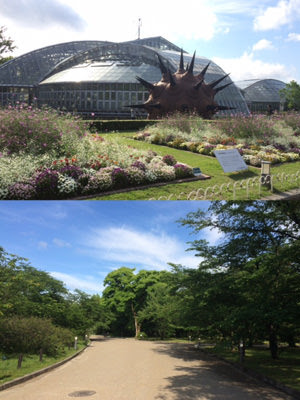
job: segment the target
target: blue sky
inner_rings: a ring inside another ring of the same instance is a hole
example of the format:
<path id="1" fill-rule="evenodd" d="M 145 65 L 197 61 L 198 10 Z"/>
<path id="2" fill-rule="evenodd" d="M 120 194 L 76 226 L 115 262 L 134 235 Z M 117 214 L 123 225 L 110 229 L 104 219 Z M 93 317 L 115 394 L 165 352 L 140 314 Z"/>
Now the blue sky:
<path id="1" fill-rule="evenodd" d="M 293 79 L 300 82 L 300 0 L 190 0 L 185 3 L 167 0 L 163 1 L 153 0 L 149 1 L 133 0 L 121 1 L 75 0 L 0 0 L 0 16 L 1 24 L 7 27 L 7 35 L 13 39 L 18 47 L 14 53 L 15 56 L 52 44 L 76 40 L 95 40 L 122 41 L 136 39 L 138 30 L 138 19 L 142 20 L 141 37 L 162 36 L 191 53 L 196 50 L 198 55 L 205 56 L 213 60 L 229 74 L 234 81 L 255 78 L 273 78 L 288 82 Z"/>
<path id="2" fill-rule="evenodd" d="M 63 281 L 68 289 L 73 290 L 77 288 L 90 293 L 101 293 L 105 276 L 113 270 L 123 266 L 139 269 L 161 270 L 168 269 L 168 262 L 196 268 L 200 260 L 191 251 L 187 252 L 188 242 L 200 237 L 192 234 L 190 229 L 177 223 L 178 219 L 185 217 L 188 212 L 208 208 L 209 202 L 167 201 L 65 201 L 0 201 L 0 245 L 9 253 L 28 258 L 32 266 L 47 272 L 58 279 Z M 213 244 L 220 239 L 219 232 L 208 230 L 201 235 Z"/>

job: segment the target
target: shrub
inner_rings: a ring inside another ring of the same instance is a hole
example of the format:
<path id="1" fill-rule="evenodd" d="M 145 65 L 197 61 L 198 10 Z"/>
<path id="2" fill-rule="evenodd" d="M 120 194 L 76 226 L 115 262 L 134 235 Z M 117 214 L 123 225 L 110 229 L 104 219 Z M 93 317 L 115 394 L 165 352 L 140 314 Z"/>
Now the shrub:
<path id="1" fill-rule="evenodd" d="M 274 121 L 269 119 L 264 116 L 260 115 L 256 115 L 248 116 L 239 115 L 225 118 L 218 122 L 219 127 L 231 140 L 233 136 L 235 141 L 236 138 L 245 139 L 253 139 L 258 138 L 263 139 L 266 144 L 272 136 L 276 135 L 276 131 L 274 127 Z"/>
<path id="2" fill-rule="evenodd" d="M 59 154 L 68 152 L 70 145 L 73 149 L 77 139 L 83 137 L 85 133 L 85 125 L 81 123 L 75 118 L 68 115 L 64 115 L 60 114 L 56 111 L 49 109 L 34 109 L 31 107 L 21 105 L 7 108 L 0 110 L 0 149 L 6 149 L 10 154 L 22 152 L 34 154 L 43 154 L 50 151 L 54 151 Z"/>
<path id="3" fill-rule="evenodd" d="M 164 163 L 170 166 L 174 166 L 176 164 L 176 160 L 174 156 L 172 155 L 167 155 L 163 156 L 163 159 L 162 159 Z"/>
<path id="4" fill-rule="evenodd" d="M 37 353 L 42 349 L 45 354 L 54 356 L 59 352 L 59 348 L 65 344 L 70 342 L 72 334 L 69 330 L 55 327 L 50 320 L 33 317 L 26 318 L 18 317 L 0 319 L 0 346 L 1 350 L 8 354 L 25 353 Z"/>
<path id="5" fill-rule="evenodd" d="M 134 167 L 129 167 L 125 169 L 127 174 L 129 184 L 132 185 L 139 185 L 145 182 L 146 178 L 145 176 L 145 172 L 141 169 Z"/>
<path id="6" fill-rule="evenodd" d="M 59 174 L 57 171 L 49 169 L 45 169 L 38 173 L 37 174 L 34 180 L 34 182 L 36 190 L 36 194 L 38 199 L 56 199 L 59 194 L 58 184 L 59 178 Z"/>
<path id="7" fill-rule="evenodd" d="M 146 171 L 146 167 L 144 163 L 140 161 L 136 160 L 138 161 L 136 161 L 130 165 L 132 166 L 130 167 L 134 167 L 139 169 L 145 172 Z"/>
<path id="8" fill-rule="evenodd" d="M 69 176 L 65 176 L 61 174 L 59 174 L 58 178 L 57 187 L 59 195 L 63 198 L 67 196 L 71 196 L 75 195 L 77 191 L 79 186 L 75 179 Z"/>
<path id="9" fill-rule="evenodd" d="M 116 188 L 123 188 L 127 186 L 128 184 L 128 176 L 125 170 L 121 168 L 114 168 L 111 175 L 113 184 Z"/>
<path id="10" fill-rule="evenodd" d="M 165 165 L 157 164 L 152 170 L 152 171 L 155 175 L 158 181 L 171 181 L 175 179 L 175 171 L 173 167 Z"/>
<path id="11" fill-rule="evenodd" d="M 185 178 L 191 176 L 193 176 L 193 173 L 192 168 L 191 168 L 184 164 L 180 164 L 178 163 L 174 165 L 175 175 L 177 179 L 180 179 Z"/>
<path id="12" fill-rule="evenodd" d="M 112 180 L 111 175 L 109 172 L 101 171 L 93 175 L 91 175 L 85 174 L 80 176 L 79 182 L 81 183 L 82 187 L 82 194 L 92 194 L 107 190 L 107 189 L 111 188 L 113 183 Z"/>
<path id="13" fill-rule="evenodd" d="M 36 195 L 36 191 L 35 188 L 32 183 L 18 183 L 18 182 L 9 187 L 6 196 L 10 198 L 8 199 L 15 200 L 27 200 L 34 199 Z M 1 195 L 0 193 L 0 197 L 1 199 Z"/>

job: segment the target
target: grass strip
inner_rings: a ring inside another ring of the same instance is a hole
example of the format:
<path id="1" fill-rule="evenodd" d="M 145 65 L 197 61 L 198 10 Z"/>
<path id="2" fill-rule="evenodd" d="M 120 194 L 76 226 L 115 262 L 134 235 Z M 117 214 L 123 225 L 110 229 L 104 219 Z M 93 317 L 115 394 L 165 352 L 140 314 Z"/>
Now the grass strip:
<path id="1" fill-rule="evenodd" d="M 0 354 L 0 386 L 5 383 L 24 376 L 53 365 L 70 357 L 85 347 L 85 345 L 82 341 L 82 343 L 78 343 L 78 350 L 65 348 L 64 352 L 59 355 L 55 357 L 49 356 L 44 355 L 42 361 L 39 360 L 39 355 L 25 354 L 24 355 L 21 369 L 17 369 L 18 359 L 18 355 L 5 356 L 4 354 Z"/>
<path id="2" fill-rule="evenodd" d="M 246 349 L 246 354 L 243 366 L 261 374 L 277 382 L 279 382 L 293 389 L 300 391 L 300 348 L 290 348 L 287 347 L 280 349 L 279 359 L 272 360 L 269 349 L 263 348 L 252 348 Z M 217 347 L 212 348 L 207 348 L 206 351 L 207 351 L 221 357 L 226 360 L 230 361 L 237 364 L 239 363 L 239 354 L 237 350 L 233 350 Z"/>

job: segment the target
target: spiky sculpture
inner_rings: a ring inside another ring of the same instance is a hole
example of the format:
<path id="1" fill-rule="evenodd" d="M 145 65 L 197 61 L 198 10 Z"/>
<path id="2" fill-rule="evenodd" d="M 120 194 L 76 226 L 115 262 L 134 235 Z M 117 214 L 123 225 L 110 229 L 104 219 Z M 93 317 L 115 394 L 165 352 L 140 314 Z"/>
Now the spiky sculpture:
<path id="1" fill-rule="evenodd" d="M 208 84 L 204 83 L 204 77 L 209 65 L 209 64 L 197 75 L 193 74 L 195 58 L 195 52 L 189 66 L 188 64 L 185 70 L 184 66 L 183 51 L 181 50 L 180 64 L 178 70 L 173 74 L 164 64 L 159 54 L 157 54 L 162 75 L 162 79 L 157 83 L 153 84 L 145 80 L 140 77 L 136 77 L 141 84 L 149 90 L 149 97 L 144 104 L 132 105 L 130 107 L 145 109 L 148 113 L 148 118 L 155 119 L 177 111 L 182 112 L 195 112 L 204 118 L 211 118 L 218 110 L 227 110 L 232 108 L 218 105 L 214 100 L 214 95 L 228 86 L 233 83 L 231 82 L 220 87 L 216 87 L 220 82 L 226 78 L 228 74 Z"/>

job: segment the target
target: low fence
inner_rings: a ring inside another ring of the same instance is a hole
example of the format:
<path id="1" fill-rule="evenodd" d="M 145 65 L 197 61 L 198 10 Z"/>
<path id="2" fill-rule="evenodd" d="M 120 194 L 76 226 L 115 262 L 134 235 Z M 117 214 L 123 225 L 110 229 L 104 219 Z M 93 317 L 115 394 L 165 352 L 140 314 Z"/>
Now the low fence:
<path id="1" fill-rule="evenodd" d="M 273 194 L 275 185 L 277 190 L 286 190 L 288 185 L 298 188 L 300 187 L 300 170 L 295 173 L 290 174 L 284 173 L 280 173 L 272 175 L 261 176 L 242 180 L 235 182 L 225 183 L 221 185 L 216 185 L 205 188 L 200 188 L 189 193 L 171 194 L 168 196 L 161 196 L 158 198 L 151 198 L 148 200 L 224 200 L 235 200 L 242 197 L 245 200 L 252 198 L 254 194 L 257 194 L 256 198 L 258 199 L 262 197 L 262 188 L 267 187 Z"/>

